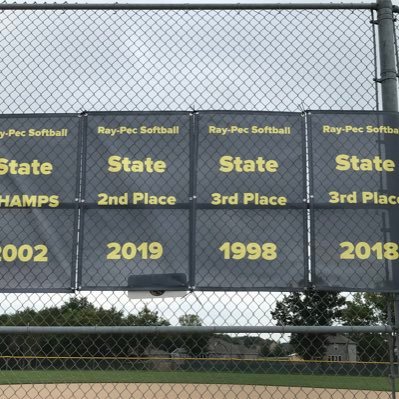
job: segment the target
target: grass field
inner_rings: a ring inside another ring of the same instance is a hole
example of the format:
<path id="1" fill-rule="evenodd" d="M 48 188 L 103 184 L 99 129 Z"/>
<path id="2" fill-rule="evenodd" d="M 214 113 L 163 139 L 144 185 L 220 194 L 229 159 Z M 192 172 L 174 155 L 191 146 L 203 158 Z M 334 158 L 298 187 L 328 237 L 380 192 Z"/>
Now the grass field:
<path id="1" fill-rule="evenodd" d="M 389 378 L 379 377 L 335 376 L 280 374 L 254 374 L 232 373 L 186 372 L 111 371 L 83 371 L 48 370 L 44 371 L 0 371 L 0 385 L 19 384 L 72 383 L 163 383 L 220 384 L 257 385 L 303 387 L 349 389 L 359 390 L 390 391 Z"/>

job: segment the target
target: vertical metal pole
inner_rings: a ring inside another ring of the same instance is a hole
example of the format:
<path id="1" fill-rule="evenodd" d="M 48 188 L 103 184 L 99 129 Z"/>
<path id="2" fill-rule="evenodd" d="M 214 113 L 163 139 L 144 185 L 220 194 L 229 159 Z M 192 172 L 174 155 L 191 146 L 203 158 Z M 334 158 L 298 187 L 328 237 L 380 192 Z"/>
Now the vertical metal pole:
<path id="1" fill-rule="evenodd" d="M 382 103 L 383 111 L 391 111 L 398 112 L 398 107 L 397 75 L 395 53 L 395 33 L 393 17 L 393 10 L 391 0 L 377 0 L 378 29 L 379 39 L 379 49 L 381 76 L 379 82 L 381 83 Z M 395 367 L 393 367 L 393 349 L 394 342 L 394 335 L 390 337 L 390 353 L 392 398 L 396 397 Z M 394 302 L 394 326 L 396 331 L 399 325 L 399 295 L 395 293 Z M 396 222 L 394 214 L 390 220 L 390 225 Z M 396 240 L 399 237 L 391 237 Z M 396 342 L 396 349 L 398 346 L 398 342 Z"/>
<path id="2" fill-rule="evenodd" d="M 378 24 L 379 42 L 381 77 L 380 80 L 382 88 L 382 103 L 384 111 L 398 111 L 398 102 L 397 79 L 395 56 L 394 27 L 392 5 L 391 0 L 377 0 L 377 6 Z"/>

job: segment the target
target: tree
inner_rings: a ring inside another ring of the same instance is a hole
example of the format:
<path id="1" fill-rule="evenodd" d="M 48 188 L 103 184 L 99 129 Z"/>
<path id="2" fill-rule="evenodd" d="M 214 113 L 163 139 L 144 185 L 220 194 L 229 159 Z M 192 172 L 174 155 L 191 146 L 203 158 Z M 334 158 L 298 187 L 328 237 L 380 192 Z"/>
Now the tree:
<path id="1" fill-rule="evenodd" d="M 272 356 L 275 357 L 282 357 L 287 355 L 286 350 L 285 350 L 283 345 L 282 344 L 278 342 L 274 347 L 272 352 Z"/>
<path id="2" fill-rule="evenodd" d="M 391 297 L 387 294 L 369 293 L 355 293 L 352 301 L 348 301 L 342 317 L 344 325 L 379 325 L 393 322 L 393 313 Z M 364 334 L 359 333 L 355 334 L 351 334 L 350 338 L 356 342 L 359 360 L 364 361 L 389 361 L 389 347 L 387 341 L 387 336 L 383 334 Z"/>
<path id="3" fill-rule="evenodd" d="M 376 325 L 390 323 L 394 323 L 393 314 L 394 315 L 391 298 L 388 294 L 370 293 L 355 293 L 352 301 L 347 301 L 347 306 L 343 313 L 344 324 L 349 325 Z M 390 311 L 391 316 L 391 320 L 389 320 L 388 311 Z"/>
<path id="4" fill-rule="evenodd" d="M 273 349 L 277 344 L 274 340 L 268 339 L 266 339 L 264 340 L 258 337 L 255 337 L 263 341 L 263 343 L 260 350 L 260 355 L 263 357 L 273 357 L 274 355 L 274 349 Z"/>
<path id="5" fill-rule="evenodd" d="M 334 321 L 339 321 L 342 317 L 342 311 L 346 301 L 339 293 L 327 291 L 318 291 L 313 288 L 309 288 L 302 293 L 294 292 L 286 296 L 276 304 L 275 310 L 271 312 L 272 316 L 277 322 L 278 325 L 315 326 L 327 326 L 332 325 Z M 325 353 L 327 343 L 325 334 L 298 334 L 296 333 L 291 335 L 291 344 L 296 352 L 306 360 L 319 359 L 323 357 Z"/>
<path id="6" fill-rule="evenodd" d="M 172 344 L 167 336 L 163 335 L 152 335 L 143 334 L 135 336 L 125 336 L 126 339 L 129 343 L 136 356 L 143 356 L 147 347 L 151 345 L 155 347 L 169 351 Z M 126 324 L 133 326 L 169 326 L 170 324 L 167 320 L 158 316 L 158 312 L 152 311 L 146 306 L 136 315 L 129 315 L 126 319 Z"/>
<path id="7" fill-rule="evenodd" d="M 189 356 L 196 357 L 203 355 L 207 352 L 208 348 L 209 340 L 211 336 L 210 334 L 204 334 L 198 333 L 196 334 L 185 334 L 180 336 L 179 345 L 185 348 L 188 352 Z M 202 319 L 197 315 L 187 314 L 179 317 L 179 324 L 182 326 L 202 326 Z"/>
<path id="8" fill-rule="evenodd" d="M 260 351 L 260 355 L 263 357 L 271 357 L 273 356 L 273 352 L 271 348 L 271 342 L 267 342 L 261 347 Z"/>
<path id="9" fill-rule="evenodd" d="M 182 326 L 200 326 L 202 325 L 202 321 L 198 315 L 194 315 L 188 314 L 186 315 L 180 316 L 178 320 L 179 320 L 179 324 Z"/>
<path id="10" fill-rule="evenodd" d="M 158 312 L 154 312 L 150 311 L 146 305 L 137 315 L 129 315 L 126 320 L 127 325 L 138 326 L 168 326 L 171 324 L 167 320 L 162 318 L 158 316 Z"/>
<path id="11" fill-rule="evenodd" d="M 75 335 L 68 334 L 46 335 L 23 335 L 13 334 L 5 337 L 0 348 L 0 354 L 5 355 L 24 356 L 28 355 L 37 356 L 89 356 L 124 356 L 135 353 L 141 356 L 146 348 L 151 343 L 157 345 L 165 344 L 165 335 L 150 337 L 142 335 L 126 335 L 122 334 L 117 336 L 110 334 L 89 335 L 85 334 Z M 118 311 L 114 308 L 106 309 L 102 307 L 97 308 L 85 298 L 73 298 L 59 307 L 50 307 L 39 310 L 29 309 L 10 315 L 0 315 L 0 325 L 63 326 L 80 326 L 84 325 L 91 326 L 101 325 L 114 326 L 146 326 L 169 325 L 168 321 L 158 316 L 158 312 L 152 312 L 146 306 L 135 315 L 125 316 L 122 311 Z"/>

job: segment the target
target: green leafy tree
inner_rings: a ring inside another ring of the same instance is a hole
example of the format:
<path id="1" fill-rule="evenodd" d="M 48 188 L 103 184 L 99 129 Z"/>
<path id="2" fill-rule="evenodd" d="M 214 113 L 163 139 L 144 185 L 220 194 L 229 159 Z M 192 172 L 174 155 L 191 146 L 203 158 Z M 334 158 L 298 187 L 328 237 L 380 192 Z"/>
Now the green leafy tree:
<path id="1" fill-rule="evenodd" d="M 285 351 L 284 347 L 281 343 L 277 343 L 274 347 L 272 352 L 272 356 L 275 357 L 282 357 L 287 355 L 286 351 Z"/>
<path id="2" fill-rule="evenodd" d="M 180 316 L 178 320 L 179 320 L 179 324 L 182 326 L 202 326 L 202 321 L 200 317 L 198 315 L 186 314 L 187 315 Z"/>
<path id="3" fill-rule="evenodd" d="M 260 350 L 260 355 L 263 357 L 273 357 L 273 351 L 272 347 L 275 343 L 275 341 L 268 339 L 266 339 Z"/>
<path id="4" fill-rule="evenodd" d="M 162 318 L 158 316 L 158 312 L 154 312 L 150 310 L 146 305 L 141 311 L 139 311 L 137 315 L 129 315 L 126 320 L 126 324 L 134 326 L 167 326 L 171 324 L 167 320 Z"/>
<path id="5" fill-rule="evenodd" d="M 194 357 L 198 357 L 206 354 L 208 350 L 208 346 L 211 335 L 209 334 L 182 334 L 179 338 L 178 345 L 185 348 L 190 356 Z M 179 324 L 182 326 L 202 326 L 203 323 L 201 319 L 198 315 L 188 314 L 179 317 Z"/>
<path id="6" fill-rule="evenodd" d="M 29 355 L 36 356 L 60 356 L 64 357 L 77 356 L 124 356 L 132 354 L 142 355 L 147 346 L 152 342 L 159 344 L 163 343 L 163 336 L 153 338 L 142 335 L 120 335 L 116 336 L 111 334 L 91 335 L 81 334 L 77 335 L 63 334 L 55 335 L 14 335 L 6 336 L 0 348 L 2 355 L 25 356 Z M 29 309 L 10 315 L 1 315 L 0 320 L 1 325 L 64 326 L 94 326 L 98 325 L 115 326 L 144 326 L 169 325 L 168 321 L 158 316 L 157 312 L 152 312 L 146 307 L 134 315 L 126 315 L 112 307 L 108 309 L 101 307 L 97 308 L 85 298 L 74 297 L 59 307 L 52 307 L 39 310 Z"/>
<path id="7" fill-rule="evenodd" d="M 390 307 L 390 314 L 394 315 L 392 301 L 390 296 L 386 294 L 372 293 L 355 293 L 352 300 L 347 302 L 347 306 L 343 313 L 343 319 L 346 325 L 374 325 L 385 324 L 393 321 L 393 316 L 391 316 L 391 320 L 389 320 L 388 311 Z"/>
<path id="8" fill-rule="evenodd" d="M 130 340 L 132 354 L 142 357 L 146 349 L 151 345 L 157 348 L 169 351 L 173 346 L 173 340 L 171 341 L 166 335 L 151 335 L 142 334 L 135 336 L 127 336 L 126 339 Z M 136 315 L 129 315 L 126 319 L 126 324 L 132 326 L 169 326 L 170 324 L 167 320 L 159 316 L 157 311 L 152 311 L 146 306 Z"/>
<path id="9" fill-rule="evenodd" d="M 391 298 L 388 294 L 370 293 L 355 293 L 352 300 L 347 302 L 347 306 L 343 313 L 342 319 L 344 325 L 379 325 L 393 322 L 393 311 Z M 357 351 L 359 360 L 364 361 L 389 361 L 389 348 L 387 340 L 389 338 L 384 334 L 359 334 L 351 334 L 350 338 L 357 343 Z"/>
<path id="10" fill-rule="evenodd" d="M 277 322 L 278 325 L 314 326 L 327 326 L 332 325 L 334 321 L 339 321 L 342 317 L 342 313 L 345 303 L 345 298 L 338 293 L 326 291 L 320 291 L 310 288 L 301 293 L 299 292 L 294 292 L 287 295 L 280 301 L 277 302 L 275 310 L 271 312 L 272 316 Z M 296 333 L 291 335 L 290 342 L 296 352 L 306 360 L 319 359 L 323 357 L 325 353 L 327 343 L 325 334 L 298 334 Z"/>

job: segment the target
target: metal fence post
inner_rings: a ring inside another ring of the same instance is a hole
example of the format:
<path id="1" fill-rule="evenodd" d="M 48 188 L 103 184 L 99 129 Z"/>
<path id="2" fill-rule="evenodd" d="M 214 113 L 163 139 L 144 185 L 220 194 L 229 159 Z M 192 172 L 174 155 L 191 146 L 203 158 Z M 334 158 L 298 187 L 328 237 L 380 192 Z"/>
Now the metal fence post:
<path id="1" fill-rule="evenodd" d="M 382 102 L 384 111 L 398 111 L 397 73 L 396 72 L 394 34 L 393 11 L 391 0 L 378 0 L 377 5 L 379 42 L 380 56 L 381 78 L 380 80 L 382 89 Z"/>
<path id="2" fill-rule="evenodd" d="M 380 64 L 381 74 L 379 82 L 381 83 L 382 102 L 384 111 L 391 111 L 398 112 L 398 106 L 397 73 L 395 55 L 395 43 L 394 39 L 395 31 L 393 17 L 393 8 L 391 0 L 377 0 L 378 29 L 379 37 L 379 42 Z M 394 360 L 392 353 L 394 350 L 393 346 L 399 347 L 397 340 L 395 344 L 394 338 L 396 334 L 394 330 L 390 340 L 391 379 L 392 397 L 396 398 L 396 388 Z M 394 317 L 395 331 L 399 325 L 399 295 L 395 293 L 394 302 Z M 390 218 L 391 223 L 395 223 L 397 220 L 393 214 Z M 394 240 L 399 237 L 393 237 Z"/>

